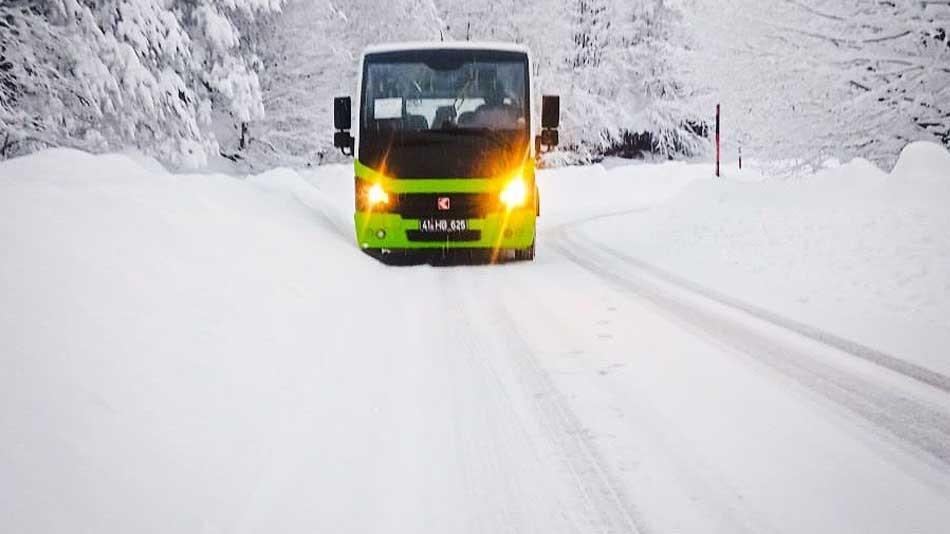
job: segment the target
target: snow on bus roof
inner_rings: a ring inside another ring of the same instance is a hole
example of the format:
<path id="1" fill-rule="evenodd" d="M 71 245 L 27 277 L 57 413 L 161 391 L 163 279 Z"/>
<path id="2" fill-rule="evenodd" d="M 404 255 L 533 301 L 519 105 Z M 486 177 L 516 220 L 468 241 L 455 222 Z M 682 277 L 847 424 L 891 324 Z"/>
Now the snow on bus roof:
<path id="1" fill-rule="evenodd" d="M 486 50 L 528 53 L 528 49 L 526 46 L 508 42 L 483 42 L 461 41 L 432 41 L 428 42 L 414 42 L 392 43 L 373 45 L 366 48 L 363 53 L 364 55 L 378 53 L 420 50 Z"/>

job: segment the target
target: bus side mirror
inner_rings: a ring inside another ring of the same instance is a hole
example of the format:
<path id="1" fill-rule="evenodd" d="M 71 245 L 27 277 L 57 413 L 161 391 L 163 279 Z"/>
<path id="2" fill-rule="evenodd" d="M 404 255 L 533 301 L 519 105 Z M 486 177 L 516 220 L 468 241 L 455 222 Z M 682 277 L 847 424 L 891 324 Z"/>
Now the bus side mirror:
<path id="1" fill-rule="evenodd" d="M 351 101 L 350 97 L 336 97 L 334 100 L 334 121 L 335 129 L 340 130 L 351 130 Z"/>
<path id="2" fill-rule="evenodd" d="M 353 137 L 349 132 L 351 125 L 351 101 L 350 97 L 336 97 L 334 100 L 334 127 L 337 130 L 334 135 L 334 147 L 340 149 L 343 154 L 347 156 L 353 156 L 355 141 Z"/>
<path id="3" fill-rule="evenodd" d="M 348 131 L 337 131 L 334 135 L 334 147 L 340 149 L 345 156 L 352 156 L 354 152 L 355 139 L 353 137 Z"/>
<path id="4" fill-rule="evenodd" d="M 542 97 L 542 116 L 541 125 L 543 129 L 556 129 L 559 127 L 560 113 L 559 96 L 546 95 Z"/>
<path id="5" fill-rule="evenodd" d="M 559 135 L 558 130 L 560 118 L 560 111 L 559 96 L 546 95 L 542 97 L 542 104 L 541 123 L 542 129 L 540 135 L 535 139 L 536 147 L 536 153 L 540 155 L 543 146 L 550 150 L 559 144 Z"/>

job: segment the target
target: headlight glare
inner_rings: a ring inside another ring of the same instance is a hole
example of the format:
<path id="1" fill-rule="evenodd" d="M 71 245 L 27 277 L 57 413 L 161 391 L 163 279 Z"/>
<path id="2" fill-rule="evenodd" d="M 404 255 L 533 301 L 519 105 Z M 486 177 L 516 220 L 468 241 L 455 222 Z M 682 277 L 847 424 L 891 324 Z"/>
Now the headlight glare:
<path id="1" fill-rule="evenodd" d="M 389 204 L 389 196 L 380 184 L 376 183 L 367 190 L 367 201 L 370 208 L 378 204 Z"/>
<path id="2" fill-rule="evenodd" d="M 501 192 L 500 197 L 501 201 L 505 204 L 508 209 L 516 208 L 524 205 L 527 197 L 527 190 L 523 178 L 519 175 L 510 181 Z"/>

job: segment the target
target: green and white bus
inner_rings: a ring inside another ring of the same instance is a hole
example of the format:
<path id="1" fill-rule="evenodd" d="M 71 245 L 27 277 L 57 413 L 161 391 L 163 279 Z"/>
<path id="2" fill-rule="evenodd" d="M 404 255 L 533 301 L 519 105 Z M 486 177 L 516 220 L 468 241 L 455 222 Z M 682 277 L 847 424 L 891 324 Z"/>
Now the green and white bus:
<path id="1" fill-rule="evenodd" d="M 549 150 L 558 143 L 559 99 L 555 95 L 542 98 L 541 125 L 534 123 L 531 58 L 526 47 L 496 43 L 419 43 L 371 47 L 362 54 L 355 129 L 350 97 L 339 97 L 334 100 L 335 146 L 355 158 L 355 220 L 357 243 L 364 251 L 382 260 L 421 253 L 442 254 L 466 249 L 491 259 L 534 259 L 536 233 L 535 224 L 540 211 L 540 196 L 535 180 L 535 160 L 542 150 Z"/>

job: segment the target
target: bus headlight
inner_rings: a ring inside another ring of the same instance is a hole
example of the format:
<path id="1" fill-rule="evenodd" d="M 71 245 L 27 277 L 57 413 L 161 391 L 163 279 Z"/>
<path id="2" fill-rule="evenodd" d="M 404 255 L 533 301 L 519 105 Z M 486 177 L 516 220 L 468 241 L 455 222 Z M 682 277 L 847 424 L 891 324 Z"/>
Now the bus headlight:
<path id="1" fill-rule="evenodd" d="M 371 208 L 379 204 L 389 204 L 389 196 L 380 184 L 376 183 L 367 190 L 366 195 L 368 206 Z"/>
<path id="2" fill-rule="evenodd" d="M 500 199 L 506 206 L 510 210 L 524 205 L 527 197 L 527 192 L 524 181 L 520 175 L 519 175 L 506 184 L 500 195 Z"/>

